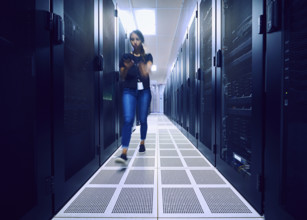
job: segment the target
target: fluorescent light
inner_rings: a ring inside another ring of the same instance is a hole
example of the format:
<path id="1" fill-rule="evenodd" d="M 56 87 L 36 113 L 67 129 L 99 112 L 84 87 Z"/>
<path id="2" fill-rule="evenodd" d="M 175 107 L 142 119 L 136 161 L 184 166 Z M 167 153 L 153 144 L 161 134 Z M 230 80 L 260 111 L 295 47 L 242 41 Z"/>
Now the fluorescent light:
<path id="1" fill-rule="evenodd" d="M 155 10 L 146 9 L 144 10 L 135 10 L 135 16 L 138 28 L 144 35 L 155 35 L 156 33 L 156 23 L 155 14 Z"/>
<path id="2" fill-rule="evenodd" d="M 156 71 L 157 70 L 157 66 L 156 65 L 152 65 L 151 70 L 152 71 Z"/>
<path id="3" fill-rule="evenodd" d="M 128 11 L 123 10 L 119 10 L 119 16 L 122 23 L 127 33 L 131 33 L 132 31 L 136 29 L 136 27 L 132 14 Z"/>

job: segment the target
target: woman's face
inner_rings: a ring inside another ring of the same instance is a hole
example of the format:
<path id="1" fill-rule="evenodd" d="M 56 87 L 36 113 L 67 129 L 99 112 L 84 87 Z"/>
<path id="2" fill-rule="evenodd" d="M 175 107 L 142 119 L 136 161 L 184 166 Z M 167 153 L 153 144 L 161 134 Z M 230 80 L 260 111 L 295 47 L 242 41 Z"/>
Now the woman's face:
<path id="1" fill-rule="evenodd" d="M 134 33 L 132 33 L 130 37 L 130 41 L 132 46 L 133 46 L 134 50 L 135 50 L 140 47 L 141 43 L 141 41 L 138 36 L 139 35 L 137 35 Z"/>

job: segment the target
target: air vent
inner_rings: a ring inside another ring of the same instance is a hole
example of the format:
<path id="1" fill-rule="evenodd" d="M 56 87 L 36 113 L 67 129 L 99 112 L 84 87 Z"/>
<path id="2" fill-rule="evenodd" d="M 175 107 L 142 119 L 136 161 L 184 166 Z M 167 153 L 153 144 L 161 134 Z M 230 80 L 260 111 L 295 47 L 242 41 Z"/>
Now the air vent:
<path id="1" fill-rule="evenodd" d="M 91 184 L 119 184 L 120 181 L 124 173 L 123 171 L 113 170 L 101 170 L 90 183 Z"/>
<path id="2" fill-rule="evenodd" d="M 116 188 L 85 188 L 80 194 L 65 211 L 65 213 L 104 213 L 114 193 Z"/>
<path id="3" fill-rule="evenodd" d="M 131 170 L 129 173 L 125 182 L 125 184 L 154 184 L 154 170 Z"/>
<path id="4" fill-rule="evenodd" d="M 191 170 L 191 172 L 194 178 L 196 183 L 199 184 L 226 184 L 222 179 L 216 172 L 217 171 L 211 170 Z"/>
<path id="5" fill-rule="evenodd" d="M 183 165 L 180 159 L 178 158 L 160 158 L 161 167 L 183 167 Z"/>
<path id="6" fill-rule="evenodd" d="M 200 190 L 203 196 L 206 201 L 209 208 L 212 213 L 252 213 L 248 208 L 233 191 L 229 188 L 200 188 Z"/>
<path id="7" fill-rule="evenodd" d="M 176 213 L 203 213 L 203 211 L 195 192 L 193 188 L 162 188 L 163 212 L 163 213 L 167 213 L 171 214 Z"/>
<path id="8" fill-rule="evenodd" d="M 161 180 L 162 184 L 191 184 L 190 180 L 189 179 L 185 170 L 161 170 Z"/>
<path id="9" fill-rule="evenodd" d="M 152 213 L 153 211 L 153 188 L 123 188 L 120 193 L 113 210 L 112 213 Z"/>

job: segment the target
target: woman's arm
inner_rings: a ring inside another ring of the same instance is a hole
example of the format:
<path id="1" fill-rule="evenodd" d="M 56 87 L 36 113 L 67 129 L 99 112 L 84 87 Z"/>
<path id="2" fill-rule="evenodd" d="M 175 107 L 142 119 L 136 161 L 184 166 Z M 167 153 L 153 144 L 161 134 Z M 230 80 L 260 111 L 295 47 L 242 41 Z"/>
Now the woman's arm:
<path id="1" fill-rule="evenodd" d="M 124 61 L 124 67 L 121 67 L 120 70 L 120 75 L 122 79 L 125 79 L 128 72 L 130 68 L 134 65 L 134 61 L 129 59 L 125 60 Z"/>
<path id="2" fill-rule="evenodd" d="M 139 69 L 142 76 L 149 76 L 149 75 L 151 71 L 152 63 L 153 65 L 152 61 L 148 61 L 147 63 L 140 62 L 139 65 Z"/>

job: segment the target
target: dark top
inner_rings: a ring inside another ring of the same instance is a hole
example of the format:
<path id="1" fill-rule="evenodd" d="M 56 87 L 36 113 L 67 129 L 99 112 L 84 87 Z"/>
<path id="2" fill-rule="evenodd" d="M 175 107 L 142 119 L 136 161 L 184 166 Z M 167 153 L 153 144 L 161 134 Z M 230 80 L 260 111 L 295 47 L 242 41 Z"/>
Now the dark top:
<path id="1" fill-rule="evenodd" d="M 121 67 L 125 67 L 124 64 L 124 59 L 130 59 L 134 61 L 134 65 L 128 70 L 126 77 L 124 81 L 123 86 L 125 88 L 137 89 L 137 84 L 138 80 L 142 82 L 144 87 L 144 89 L 148 89 L 150 86 L 150 80 L 148 75 L 147 77 L 141 75 L 138 67 L 138 63 L 142 61 L 142 62 L 146 63 L 149 61 L 153 62 L 153 58 L 151 54 L 145 54 L 144 58 L 145 60 L 144 62 L 142 56 L 134 56 L 134 55 L 130 53 L 126 53 L 121 57 L 119 65 L 121 69 Z"/>

